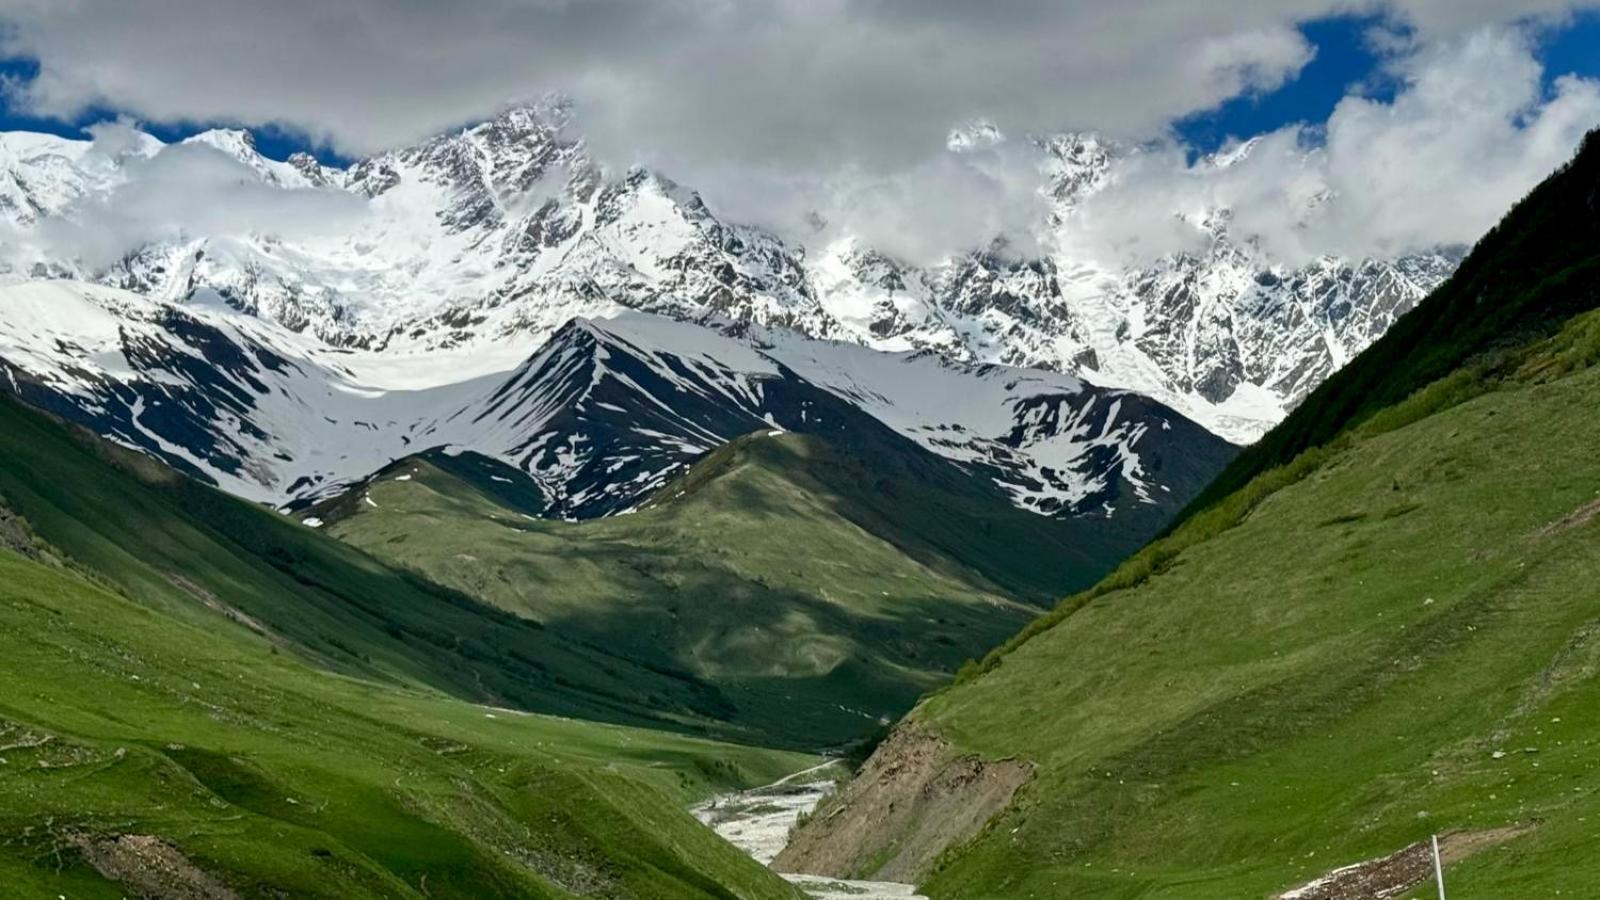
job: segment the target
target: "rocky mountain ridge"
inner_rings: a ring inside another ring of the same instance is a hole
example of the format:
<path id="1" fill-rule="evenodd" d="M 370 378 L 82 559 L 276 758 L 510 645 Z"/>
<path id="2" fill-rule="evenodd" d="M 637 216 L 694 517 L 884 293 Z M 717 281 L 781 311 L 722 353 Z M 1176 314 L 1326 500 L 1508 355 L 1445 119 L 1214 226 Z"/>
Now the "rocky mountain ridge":
<path id="1" fill-rule="evenodd" d="M 8 263 L 15 274 L 69 277 L 106 284 L 174 303 L 210 298 L 334 346 L 405 356 L 513 344 L 530 351 L 572 318 L 605 317 L 627 308 L 692 321 L 750 323 L 887 350 L 932 349 L 957 360 L 1058 371 L 1156 398 L 1236 443 L 1256 437 L 1450 273 L 1459 254 L 1446 250 L 1389 260 L 1324 259 L 1294 267 L 1277 264 L 1253 242 L 1229 237 L 1226 209 L 1200 217 L 1207 248 L 1132 268 L 1109 267 L 1059 247 L 1032 258 L 997 244 L 927 268 L 911 265 L 848 238 L 789 237 L 722 220 L 697 193 L 645 168 L 609 175 L 592 160 L 563 103 L 553 102 L 508 111 L 493 120 L 339 169 L 302 155 L 280 162 L 264 158 L 245 131 L 213 131 L 169 147 L 147 136 L 90 142 L 14 134 L 0 137 L 0 209 L 23 244 Z M 347 224 L 306 234 L 289 225 L 200 233 L 178 229 L 142 243 L 110 264 L 96 265 L 47 241 L 48 222 L 84 220 L 126 183 L 166 156 L 206 152 L 233 162 L 235 180 L 295 202 L 336 196 L 351 201 Z M 1141 150 L 1069 134 L 1037 143 L 1055 226 L 1071 220 L 1084 200 L 1116 180 L 1120 163 Z M 1229 165 L 1248 148 L 1208 164 Z"/>
<path id="2" fill-rule="evenodd" d="M 818 341 L 788 330 L 722 323 L 719 329 L 631 311 L 606 320 L 572 320 L 526 357 L 470 350 L 396 359 L 380 352 L 333 347 L 222 303 L 172 303 L 101 285 L 45 280 L 0 287 L 0 388 L 243 497 L 283 508 L 300 508 L 338 493 L 396 459 L 427 451 L 478 454 L 505 466 L 502 478 L 527 478 L 540 495 L 539 516 L 576 519 L 623 513 L 637 506 L 698 457 L 741 435 L 768 429 L 831 436 L 883 428 L 999 486 L 1019 507 L 1042 515 L 1139 518 L 1149 530 L 1180 507 L 1234 453 L 1230 446 L 1169 408 L 1129 392 L 1101 389 L 1069 375 L 953 361 L 930 352 L 883 353 L 848 342 Z"/>

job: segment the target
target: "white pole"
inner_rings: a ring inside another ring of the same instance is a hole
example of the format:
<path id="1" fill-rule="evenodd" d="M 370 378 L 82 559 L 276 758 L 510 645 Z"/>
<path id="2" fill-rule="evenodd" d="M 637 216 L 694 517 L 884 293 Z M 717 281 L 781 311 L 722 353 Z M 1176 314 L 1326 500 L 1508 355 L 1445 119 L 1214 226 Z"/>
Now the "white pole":
<path id="1" fill-rule="evenodd" d="M 1439 900 L 1446 900 L 1445 886 L 1437 834 L 1432 836 L 1432 850 L 1434 870 L 1436 877 L 1437 887 Z"/>

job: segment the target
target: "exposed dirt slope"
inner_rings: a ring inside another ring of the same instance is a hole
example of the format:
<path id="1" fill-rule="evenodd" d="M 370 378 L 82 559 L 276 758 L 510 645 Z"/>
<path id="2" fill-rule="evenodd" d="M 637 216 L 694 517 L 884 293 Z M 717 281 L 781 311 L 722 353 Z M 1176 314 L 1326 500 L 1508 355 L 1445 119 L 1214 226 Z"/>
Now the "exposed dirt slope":
<path id="1" fill-rule="evenodd" d="M 897 728 L 846 788 L 819 808 L 814 816 L 795 832 L 789 844 L 772 864 L 778 871 L 862 879 L 866 878 L 915 883 L 927 874 L 940 852 L 975 836 L 1031 776 L 1033 764 L 1015 759 L 987 761 L 975 755 L 959 753 L 933 729 L 912 721 Z"/>

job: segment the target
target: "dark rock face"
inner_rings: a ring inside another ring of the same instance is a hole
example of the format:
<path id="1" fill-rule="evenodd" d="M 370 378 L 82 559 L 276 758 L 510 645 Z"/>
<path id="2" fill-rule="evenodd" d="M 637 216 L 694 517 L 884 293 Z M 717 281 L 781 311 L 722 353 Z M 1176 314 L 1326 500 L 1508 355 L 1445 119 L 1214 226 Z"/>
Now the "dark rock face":
<path id="1" fill-rule="evenodd" d="M 570 321 L 517 368 L 471 378 L 440 376 L 437 386 L 377 390 L 346 365 L 347 351 L 307 348 L 298 338 L 229 309 L 193 310 L 103 288 L 49 286 L 48 296 L 0 308 L 0 349 L 0 387 L 22 399 L 242 496 L 293 509 L 320 501 L 401 457 L 422 453 L 473 454 L 502 467 L 522 495 L 539 497 L 530 514 L 577 520 L 631 510 L 704 453 L 749 433 L 778 428 L 846 443 L 874 439 L 976 476 L 1021 509 L 1052 517 L 1116 517 L 1134 531 L 1154 530 L 1232 456 L 1232 447 L 1164 405 L 1065 376 L 955 361 L 929 352 L 890 355 L 853 345 L 810 340 L 787 331 L 722 320 L 720 329 L 634 314 L 610 322 Z M 51 347 L 32 344 L 37 321 L 10 311 L 42 308 L 76 304 L 74 317 L 85 324 L 82 338 L 60 333 Z M 470 330 L 481 323 L 460 312 L 439 326 Z"/>

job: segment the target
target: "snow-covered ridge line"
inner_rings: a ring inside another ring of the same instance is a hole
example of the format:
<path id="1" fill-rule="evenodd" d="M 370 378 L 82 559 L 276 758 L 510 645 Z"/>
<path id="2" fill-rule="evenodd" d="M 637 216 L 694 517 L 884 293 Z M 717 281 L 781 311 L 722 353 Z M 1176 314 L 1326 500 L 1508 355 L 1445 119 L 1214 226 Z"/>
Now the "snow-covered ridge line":
<path id="1" fill-rule="evenodd" d="M 700 455 L 737 436 L 773 428 L 822 434 L 875 422 L 999 485 L 1022 508 L 1046 515 L 1107 515 L 1119 506 L 1176 504 L 1164 466 L 1177 465 L 1188 451 L 1211 460 L 1222 444 L 1172 410 L 1124 392 L 1102 390 L 1069 375 L 957 362 L 926 352 L 883 353 L 853 343 L 814 340 L 784 329 L 747 329 L 741 334 L 631 311 L 603 320 L 574 319 L 525 355 L 485 356 L 466 366 L 455 349 L 403 356 L 333 346 L 219 303 L 171 304 L 120 289 L 57 280 L 0 284 L 0 387 L 250 499 L 281 507 L 302 506 L 340 491 L 399 458 L 432 450 L 475 453 L 536 484 L 548 517 L 579 518 L 630 510 Z"/>
<path id="2" fill-rule="evenodd" d="M 1060 371 L 1157 399 L 1237 443 L 1252 440 L 1449 274 L 1458 258 L 1449 250 L 1388 260 L 1323 259 L 1306 266 L 1280 266 L 1253 243 L 1227 234 L 1228 210 L 1180 211 L 1205 238 L 1206 249 L 1133 268 L 1110 268 L 1072 247 L 1068 237 L 1085 200 L 1115 181 L 1119 164 L 1139 151 L 1076 134 L 1042 142 L 1041 159 L 1059 233 L 1042 235 L 1039 259 L 979 250 L 931 267 L 908 266 L 848 237 L 779 236 L 720 219 L 694 191 L 644 169 L 608 176 L 593 163 L 561 104 L 509 110 L 494 120 L 338 169 L 303 156 L 280 162 L 263 158 L 244 131 L 210 131 L 174 148 L 142 134 L 90 142 L 16 133 L 0 134 L 0 219 L 20 236 L 8 261 L 16 274 L 92 281 L 179 303 L 214 301 L 334 346 L 397 360 L 451 350 L 464 354 L 530 352 L 572 318 L 604 318 L 627 308 L 692 321 L 715 317 L 890 350 L 933 349 L 958 360 Z M 185 230 L 154 233 L 109 263 L 97 263 L 58 240 L 63 222 L 137 218 L 146 197 L 125 187 L 152 174 L 183 181 L 182 154 L 213 154 L 199 189 L 216 189 L 218 159 L 235 167 L 221 182 L 249 183 L 250 197 L 339 195 L 360 213 L 310 231 L 247 221 L 201 222 Z"/>

